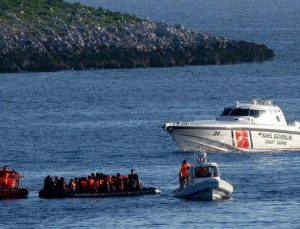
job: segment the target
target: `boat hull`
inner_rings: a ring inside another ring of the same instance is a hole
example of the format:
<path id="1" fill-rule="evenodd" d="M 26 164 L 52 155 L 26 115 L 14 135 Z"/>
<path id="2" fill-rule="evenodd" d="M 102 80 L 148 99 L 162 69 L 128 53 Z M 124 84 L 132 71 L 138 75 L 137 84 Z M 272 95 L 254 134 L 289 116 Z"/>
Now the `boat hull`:
<path id="1" fill-rule="evenodd" d="M 17 189 L 0 189 L 0 199 L 18 199 L 25 198 L 27 197 L 29 193 L 27 189 L 21 188 Z"/>
<path id="2" fill-rule="evenodd" d="M 84 193 L 64 192 L 60 192 L 54 191 L 48 192 L 50 191 L 40 190 L 39 193 L 39 197 L 42 198 L 96 198 L 115 197 L 133 196 L 146 195 L 154 194 L 158 194 L 161 192 L 160 190 L 155 188 L 150 187 L 148 188 L 144 188 L 140 190 L 128 191 L 121 192 L 105 193 Z"/>
<path id="3" fill-rule="evenodd" d="M 276 129 L 254 128 L 241 127 L 239 128 L 215 127 L 216 126 L 206 127 L 196 126 L 192 127 L 182 126 L 176 126 L 166 129 L 170 134 L 181 150 L 186 151 L 224 152 L 241 151 L 269 151 L 300 150 L 300 131 Z"/>
<path id="4" fill-rule="evenodd" d="M 174 191 L 173 196 L 179 198 L 191 199 L 198 200 L 215 200 L 228 199 L 230 194 L 233 192 L 233 186 L 228 183 L 220 179 L 211 178 L 211 179 L 201 181 L 201 182 L 194 184 L 188 186 L 183 189 L 179 189 Z"/>

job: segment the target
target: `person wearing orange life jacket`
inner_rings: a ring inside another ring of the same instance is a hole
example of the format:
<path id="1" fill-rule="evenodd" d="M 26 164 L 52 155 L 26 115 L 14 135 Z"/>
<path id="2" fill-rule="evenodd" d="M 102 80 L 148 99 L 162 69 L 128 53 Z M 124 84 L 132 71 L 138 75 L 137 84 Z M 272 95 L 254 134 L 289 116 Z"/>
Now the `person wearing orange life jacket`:
<path id="1" fill-rule="evenodd" d="M 18 188 L 19 186 L 19 182 L 20 180 L 23 176 L 18 172 L 16 172 L 13 168 L 12 173 L 13 171 L 13 176 L 15 180 L 15 183 L 14 188 Z"/>
<path id="2" fill-rule="evenodd" d="M 116 183 L 117 191 L 124 191 L 125 187 L 124 182 L 125 178 L 124 180 L 124 176 L 120 175 L 120 173 L 117 173 L 116 177 L 117 181 Z"/>
<path id="3" fill-rule="evenodd" d="M 105 177 L 104 182 L 105 180 L 104 185 L 104 189 L 103 187 L 104 192 L 111 192 L 112 190 L 111 185 L 112 187 L 112 177 L 108 175 L 105 175 Z"/>
<path id="4" fill-rule="evenodd" d="M 4 166 L 1 172 L 1 182 L 4 187 L 8 188 L 8 182 L 10 178 L 11 172 L 8 167 L 9 166 Z"/>
<path id="5" fill-rule="evenodd" d="M 98 177 L 94 184 L 94 191 L 97 192 L 101 192 L 103 189 L 103 184 L 104 180 L 103 179 L 99 177 L 99 179 Z"/>
<path id="6" fill-rule="evenodd" d="M 182 163 L 179 174 L 179 177 L 180 189 L 183 189 L 185 184 L 189 184 L 189 179 L 190 179 L 189 175 L 189 171 L 190 165 L 185 159 Z"/>
<path id="7" fill-rule="evenodd" d="M 6 164 L 0 171 L 0 187 L 3 188 L 14 189 L 18 189 L 19 183 L 19 179 L 22 177 L 20 173 L 10 169 L 9 168 Z"/>
<path id="8" fill-rule="evenodd" d="M 7 178 L 7 182 L 6 185 L 7 183 L 7 188 L 12 189 L 18 188 L 17 187 L 17 178 L 13 172 L 11 171 L 10 170 L 9 175 Z"/>
<path id="9" fill-rule="evenodd" d="M 94 185 L 95 181 L 94 177 L 90 176 L 88 178 L 88 190 L 89 192 L 93 192 L 94 190 Z"/>
<path id="10" fill-rule="evenodd" d="M 88 181 L 86 177 L 82 177 L 80 180 L 81 191 L 83 192 L 87 192 L 88 190 Z"/>

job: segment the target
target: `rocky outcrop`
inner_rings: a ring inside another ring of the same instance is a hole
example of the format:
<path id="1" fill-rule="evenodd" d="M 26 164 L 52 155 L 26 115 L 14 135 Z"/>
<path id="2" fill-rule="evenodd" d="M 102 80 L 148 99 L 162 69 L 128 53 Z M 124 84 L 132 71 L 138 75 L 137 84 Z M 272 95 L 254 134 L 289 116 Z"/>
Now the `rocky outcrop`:
<path id="1" fill-rule="evenodd" d="M 49 27 L 41 27 L 37 30 L 29 32 L 18 27 L 2 23 L 0 30 L 0 72 L 43 71 L 51 71 L 63 69 L 117 68 L 156 67 L 213 64 L 230 64 L 244 62 L 262 61 L 274 57 L 274 52 L 266 46 L 244 41 L 236 41 L 211 34 L 191 30 L 187 29 L 180 25 L 172 26 L 163 22 L 154 22 L 147 20 L 140 20 L 140 21 L 127 23 L 123 22 L 118 25 L 91 25 L 77 26 L 65 25 L 59 29 L 55 30 Z"/>

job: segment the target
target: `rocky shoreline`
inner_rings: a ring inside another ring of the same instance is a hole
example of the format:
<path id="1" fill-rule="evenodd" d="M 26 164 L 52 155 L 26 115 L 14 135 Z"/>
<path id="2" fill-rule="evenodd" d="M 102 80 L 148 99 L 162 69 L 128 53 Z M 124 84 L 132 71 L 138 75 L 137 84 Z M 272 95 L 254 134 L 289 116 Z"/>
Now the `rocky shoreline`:
<path id="1" fill-rule="evenodd" d="M 222 64 L 231 64 L 243 62 L 256 62 L 265 60 L 273 57 L 275 52 L 266 46 L 244 41 L 236 41 L 212 34 L 195 31 L 187 29 L 180 25 L 170 25 L 164 22 L 154 22 L 146 19 L 134 22 L 124 22 L 114 25 L 82 25 L 76 26 L 67 24 L 56 30 L 47 26 L 42 26 L 36 30 L 30 32 L 20 26 L 10 25 L 0 21 L 0 72 L 46 71 L 53 71 L 65 69 L 91 69 L 114 68 L 159 67 L 165 67 L 191 65 Z"/>

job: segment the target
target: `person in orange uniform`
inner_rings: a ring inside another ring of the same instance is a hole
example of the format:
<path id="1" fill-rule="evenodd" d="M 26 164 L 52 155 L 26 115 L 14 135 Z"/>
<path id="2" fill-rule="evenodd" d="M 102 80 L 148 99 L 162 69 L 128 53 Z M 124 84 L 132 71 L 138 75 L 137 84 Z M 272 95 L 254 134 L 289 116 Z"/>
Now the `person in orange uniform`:
<path id="1" fill-rule="evenodd" d="M 190 165 L 185 159 L 182 163 L 180 171 L 179 176 L 180 189 L 183 189 L 185 184 L 189 184 L 189 171 Z"/>

